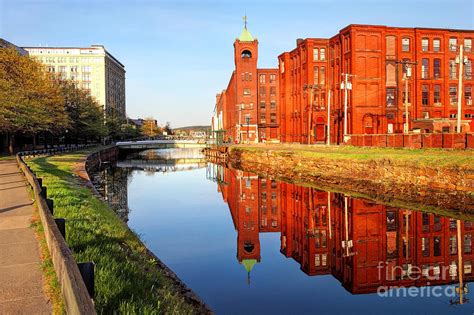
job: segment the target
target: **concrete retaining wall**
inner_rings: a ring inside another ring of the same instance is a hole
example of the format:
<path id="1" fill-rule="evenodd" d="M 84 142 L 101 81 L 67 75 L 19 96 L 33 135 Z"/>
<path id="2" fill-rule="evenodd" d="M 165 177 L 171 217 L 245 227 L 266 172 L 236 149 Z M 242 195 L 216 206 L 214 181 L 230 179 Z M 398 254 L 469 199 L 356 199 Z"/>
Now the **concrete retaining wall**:
<path id="1" fill-rule="evenodd" d="M 23 160 L 21 155 L 17 155 L 17 162 L 29 184 L 33 190 L 41 221 L 43 225 L 45 237 L 57 277 L 59 281 L 65 304 L 66 310 L 68 314 L 96 314 L 94 303 L 90 297 L 72 253 L 61 234 L 48 207 L 45 199 L 41 196 L 42 188 L 39 183 L 38 180 Z M 46 151 L 36 154 L 48 154 Z"/>

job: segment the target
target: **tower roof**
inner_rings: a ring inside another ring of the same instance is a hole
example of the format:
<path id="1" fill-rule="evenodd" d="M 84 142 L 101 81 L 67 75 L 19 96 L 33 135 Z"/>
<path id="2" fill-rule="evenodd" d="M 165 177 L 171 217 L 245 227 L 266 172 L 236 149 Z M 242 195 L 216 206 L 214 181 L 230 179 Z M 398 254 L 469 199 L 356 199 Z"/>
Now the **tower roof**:
<path id="1" fill-rule="evenodd" d="M 244 24 L 244 28 L 241 34 L 238 39 L 239 39 L 239 41 L 247 42 L 251 42 L 255 40 L 254 39 L 252 35 L 250 33 L 247 28 L 247 18 L 246 14 L 243 18 Z"/>
<path id="2" fill-rule="evenodd" d="M 242 32 L 238 39 L 243 42 L 250 42 L 254 41 L 254 39 L 253 37 L 246 27 L 245 27 Z"/>

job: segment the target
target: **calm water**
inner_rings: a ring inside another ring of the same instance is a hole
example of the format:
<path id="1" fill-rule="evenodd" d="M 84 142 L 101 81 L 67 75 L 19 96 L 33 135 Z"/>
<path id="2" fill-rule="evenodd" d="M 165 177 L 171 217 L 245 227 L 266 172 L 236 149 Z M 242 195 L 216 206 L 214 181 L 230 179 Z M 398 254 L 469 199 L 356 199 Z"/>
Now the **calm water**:
<path id="1" fill-rule="evenodd" d="M 474 224 L 447 217 L 386 206 L 366 200 L 275 181 L 246 172 L 206 163 L 198 151 L 178 149 L 145 152 L 122 161 L 102 172 L 101 190 L 119 214 L 143 239 L 151 250 L 218 314 L 269 313 L 273 314 L 356 313 L 454 313 L 473 314 L 474 306 L 468 299 L 472 298 L 470 281 L 474 278 L 471 265 L 474 261 L 471 236 L 474 232 Z M 463 273 L 463 281 L 467 283 L 464 304 L 459 306 L 460 295 L 454 292 L 459 285 L 459 272 Z M 413 287 L 409 290 L 404 289 L 385 291 L 387 287 Z M 463 258 L 464 270 L 457 270 L 459 258 Z M 458 252 L 458 227 L 462 246 Z"/>

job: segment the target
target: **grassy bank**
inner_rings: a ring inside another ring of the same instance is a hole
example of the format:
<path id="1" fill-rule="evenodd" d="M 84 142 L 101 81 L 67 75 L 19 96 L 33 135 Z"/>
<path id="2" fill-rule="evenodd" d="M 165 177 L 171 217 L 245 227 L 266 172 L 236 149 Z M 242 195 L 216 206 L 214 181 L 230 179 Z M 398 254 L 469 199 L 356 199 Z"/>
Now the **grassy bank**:
<path id="1" fill-rule="evenodd" d="M 342 146 L 311 146 L 295 144 L 266 144 L 264 145 L 239 145 L 234 147 L 239 149 L 251 151 L 260 150 L 271 150 L 291 152 L 296 152 L 302 156 L 316 158 L 328 158 L 338 160 L 384 160 L 389 159 L 395 163 L 401 165 L 422 166 L 445 167 L 458 167 L 474 169 L 474 152 L 469 150 L 422 149 L 390 148 L 364 147 Z"/>
<path id="2" fill-rule="evenodd" d="M 188 304 L 174 283 L 162 270 L 157 267 L 157 262 L 146 254 L 147 250 L 140 241 L 104 202 L 95 197 L 88 189 L 82 186 L 78 178 L 72 174 L 74 165 L 84 156 L 85 152 L 57 156 L 36 158 L 27 162 L 42 180 L 48 191 L 48 197 L 54 200 L 55 217 L 61 217 L 66 218 L 67 236 L 67 242 L 72 251 L 77 262 L 93 261 L 96 265 L 95 280 L 96 297 L 95 302 L 98 313 L 145 314 L 165 313 L 182 314 L 196 313 L 196 309 L 192 305 Z"/>

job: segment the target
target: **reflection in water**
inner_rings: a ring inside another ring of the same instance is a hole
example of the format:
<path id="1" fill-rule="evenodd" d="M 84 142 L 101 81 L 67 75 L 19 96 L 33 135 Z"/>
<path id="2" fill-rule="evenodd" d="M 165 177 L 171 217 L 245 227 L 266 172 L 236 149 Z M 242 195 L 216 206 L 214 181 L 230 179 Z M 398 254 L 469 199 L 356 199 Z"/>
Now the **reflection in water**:
<path id="1" fill-rule="evenodd" d="M 218 313 L 270 313 L 351 312 L 354 306 L 360 312 L 396 312 L 388 307 L 393 300 L 380 298 L 389 287 L 418 287 L 422 289 L 451 288 L 451 294 L 436 298 L 422 292 L 403 300 L 397 307 L 409 312 L 467 312 L 471 306 L 460 308 L 449 308 L 449 303 L 466 303 L 465 290 L 453 290 L 473 280 L 472 223 L 459 221 L 449 217 L 383 205 L 368 200 L 277 181 L 250 173 L 203 162 L 200 152 L 176 149 L 148 151 L 132 155 L 97 175 L 96 185 L 121 217 L 144 238 L 149 247 Z M 187 169 L 181 165 L 193 165 L 188 171 L 176 172 Z M 135 211 L 129 212 L 128 202 Z"/>
<path id="2" fill-rule="evenodd" d="M 464 222 L 443 216 L 382 205 L 363 199 L 352 198 L 339 193 L 332 193 L 258 177 L 250 173 L 210 164 L 208 172 L 216 182 L 224 200 L 228 204 L 237 234 L 237 260 L 247 269 L 249 282 L 252 267 L 261 261 L 259 233 L 280 232 L 281 253 L 299 263 L 303 272 L 310 276 L 332 274 L 352 294 L 375 293 L 378 289 L 401 286 L 428 286 L 458 283 L 473 281 L 472 264 L 474 258 L 472 247 L 473 226 L 471 222 Z M 466 302 L 460 296 L 456 302 Z"/>
<path id="3" fill-rule="evenodd" d="M 203 154 L 200 148 L 189 148 L 187 149 L 171 149 L 149 150 L 129 155 L 126 159 L 117 162 L 117 167 L 122 168 L 140 169 L 148 171 L 165 172 L 169 172 L 184 171 L 206 167 L 207 163 Z"/>

